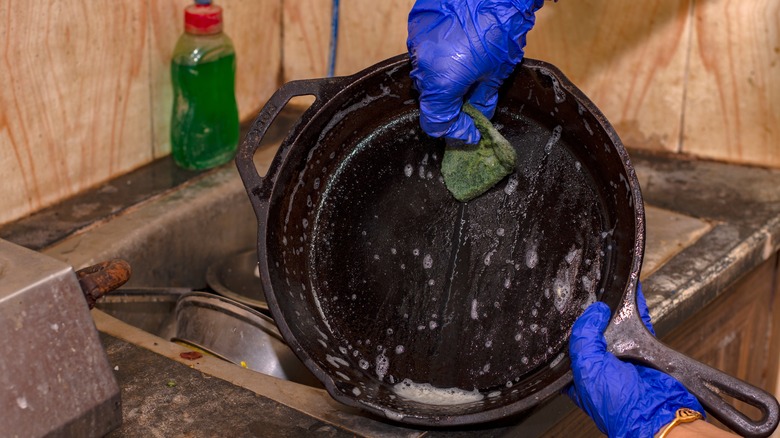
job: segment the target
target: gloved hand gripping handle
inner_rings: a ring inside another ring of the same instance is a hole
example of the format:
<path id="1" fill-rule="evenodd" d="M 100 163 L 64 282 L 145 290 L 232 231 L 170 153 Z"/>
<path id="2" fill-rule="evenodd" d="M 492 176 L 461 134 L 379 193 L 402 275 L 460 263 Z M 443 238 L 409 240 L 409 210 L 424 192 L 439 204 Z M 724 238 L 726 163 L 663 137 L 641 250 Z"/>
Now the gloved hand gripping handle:
<path id="1" fill-rule="evenodd" d="M 610 351 L 619 358 L 645 364 L 674 377 L 696 396 L 701 403 L 712 415 L 739 435 L 749 437 L 764 437 L 770 435 L 777 427 L 780 420 L 780 407 L 777 400 L 770 393 L 701 363 L 671 349 L 659 341 L 647 330 L 640 317 L 636 302 L 636 293 L 630 292 L 616 313 L 626 317 L 614 316 L 604 335 Z M 757 408 L 761 411 L 763 417 L 755 421 L 739 411 L 723 399 L 724 394 L 733 397 Z"/>

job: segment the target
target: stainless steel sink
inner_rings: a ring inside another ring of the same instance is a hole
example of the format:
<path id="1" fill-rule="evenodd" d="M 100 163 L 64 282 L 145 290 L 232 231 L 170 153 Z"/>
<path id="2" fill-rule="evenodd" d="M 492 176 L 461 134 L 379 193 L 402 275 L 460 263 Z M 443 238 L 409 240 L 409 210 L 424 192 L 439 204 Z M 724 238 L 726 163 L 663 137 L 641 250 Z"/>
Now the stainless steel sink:
<path id="1" fill-rule="evenodd" d="M 156 336 L 169 340 L 175 334 L 174 319 L 174 312 L 178 299 L 191 290 L 184 288 L 135 288 L 133 289 L 120 289 L 100 299 L 96 304 L 96 308 L 124 322 Z"/>

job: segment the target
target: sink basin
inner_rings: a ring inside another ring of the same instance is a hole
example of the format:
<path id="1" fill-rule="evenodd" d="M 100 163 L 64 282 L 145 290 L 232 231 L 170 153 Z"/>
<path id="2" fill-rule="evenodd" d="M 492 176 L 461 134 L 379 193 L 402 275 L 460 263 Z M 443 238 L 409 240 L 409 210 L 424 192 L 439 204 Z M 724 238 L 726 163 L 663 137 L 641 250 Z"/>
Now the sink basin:
<path id="1" fill-rule="evenodd" d="M 120 289 L 100 299 L 96 304 L 97 309 L 124 322 L 156 336 L 169 340 L 175 333 L 173 314 L 178 298 L 191 290 L 184 288 L 138 288 L 136 289 Z"/>

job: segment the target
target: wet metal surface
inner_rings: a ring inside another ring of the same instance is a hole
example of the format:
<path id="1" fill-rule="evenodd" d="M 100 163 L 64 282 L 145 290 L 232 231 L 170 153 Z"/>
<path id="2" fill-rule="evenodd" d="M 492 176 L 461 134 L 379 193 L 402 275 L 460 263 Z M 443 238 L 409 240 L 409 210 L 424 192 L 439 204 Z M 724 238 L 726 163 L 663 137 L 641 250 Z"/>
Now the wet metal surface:
<path id="1" fill-rule="evenodd" d="M 260 279 L 257 258 L 257 252 L 254 247 L 226 257 L 210 266 L 206 274 L 207 283 L 216 293 L 257 309 L 268 310 L 268 306 Z"/>
<path id="2" fill-rule="evenodd" d="M 175 330 L 174 309 L 179 298 L 192 290 L 185 288 L 135 288 L 133 289 L 121 289 L 99 300 L 96 304 L 96 308 L 124 322 L 153 335 L 169 340 L 173 335 Z"/>
<path id="3" fill-rule="evenodd" d="M 264 374 L 310 386 L 322 387 L 284 342 L 272 319 L 247 306 L 213 294 L 195 292 L 182 296 L 179 300 L 174 311 L 175 325 L 175 334 L 172 340 L 190 345 L 220 357 L 232 363 Z"/>

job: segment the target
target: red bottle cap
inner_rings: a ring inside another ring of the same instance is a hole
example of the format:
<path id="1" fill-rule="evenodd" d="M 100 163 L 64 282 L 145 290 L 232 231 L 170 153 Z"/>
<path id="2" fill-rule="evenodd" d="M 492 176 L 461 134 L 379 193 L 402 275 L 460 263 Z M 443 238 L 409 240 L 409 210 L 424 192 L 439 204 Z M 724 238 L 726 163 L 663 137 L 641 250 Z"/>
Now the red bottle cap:
<path id="1" fill-rule="evenodd" d="M 194 4 L 185 8 L 184 14 L 185 16 L 185 32 L 192 34 L 201 35 L 216 34 L 222 32 L 222 7 L 211 4 Z"/>

